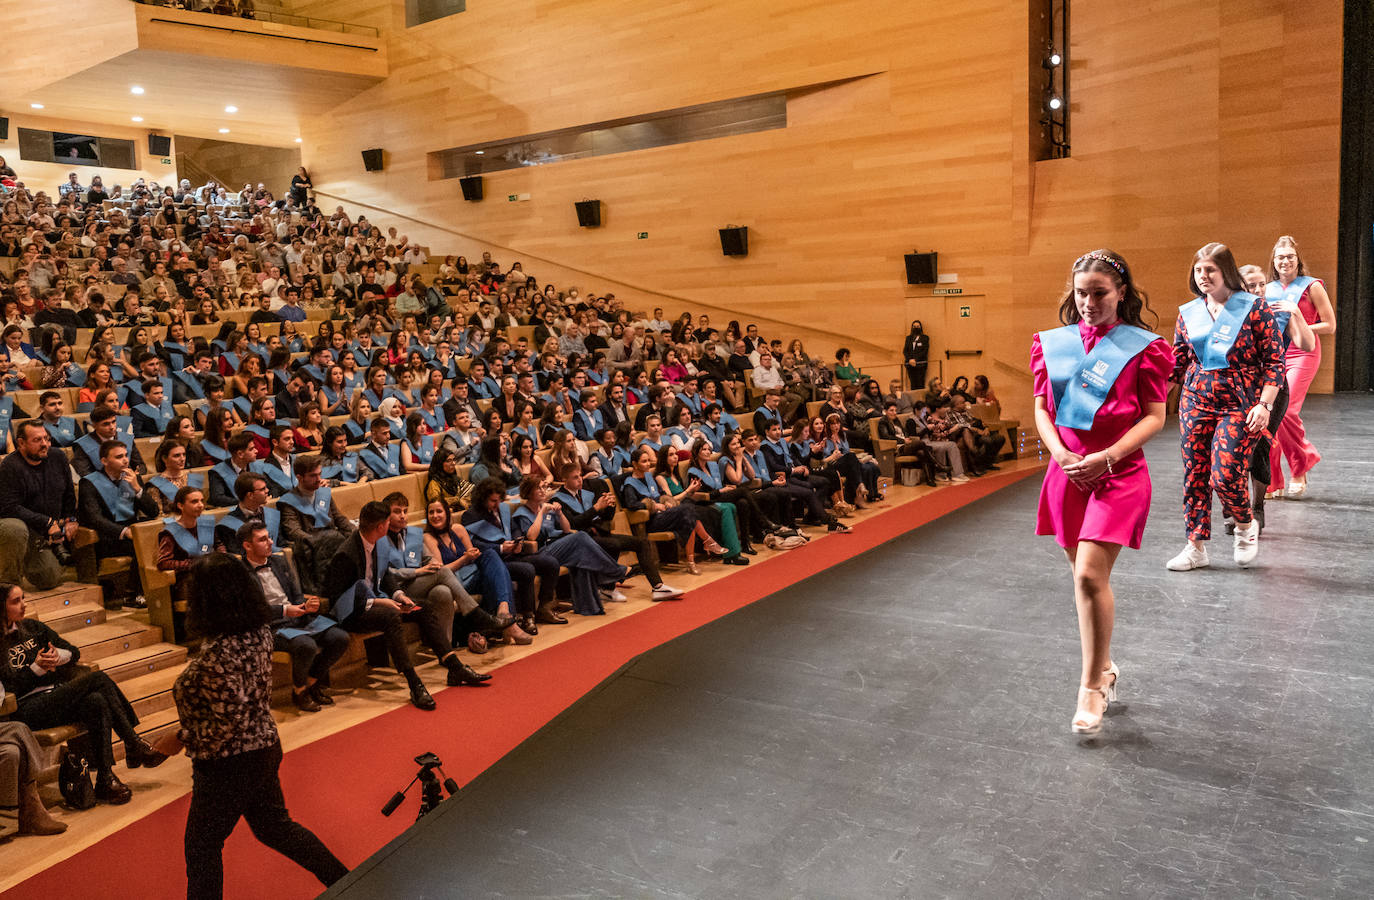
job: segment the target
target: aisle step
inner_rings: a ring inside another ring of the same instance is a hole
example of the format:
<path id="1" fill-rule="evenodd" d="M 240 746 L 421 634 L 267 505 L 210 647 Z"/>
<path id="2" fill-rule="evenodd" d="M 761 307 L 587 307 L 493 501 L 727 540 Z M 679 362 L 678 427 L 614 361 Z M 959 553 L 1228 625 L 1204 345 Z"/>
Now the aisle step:
<path id="1" fill-rule="evenodd" d="M 39 618 L 46 624 L 61 635 L 95 625 L 106 622 L 108 612 L 100 601 L 94 602 L 85 601 L 60 609 Z"/>
<path id="2" fill-rule="evenodd" d="M 48 591 L 26 593 L 25 598 L 28 615 L 46 622 L 52 615 L 69 609 L 73 607 L 93 604 L 98 606 L 103 604 L 103 593 L 100 585 L 75 582 L 68 582 Z"/>
<path id="3" fill-rule="evenodd" d="M 113 681 L 120 682 L 163 669 L 183 664 L 187 658 L 188 652 L 186 647 L 167 643 L 158 643 L 116 654 L 101 660 L 98 665 Z"/>
<path id="4" fill-rule="evenodd" d="M 81 649 L 81 661 L 91 663 L 121 653 L 161 642 L 162 636 L 161 629 L 134 621 L 126 617 L 118 617 L 101 623 L 79 628 L 65 634 L 65 638 Z"/>

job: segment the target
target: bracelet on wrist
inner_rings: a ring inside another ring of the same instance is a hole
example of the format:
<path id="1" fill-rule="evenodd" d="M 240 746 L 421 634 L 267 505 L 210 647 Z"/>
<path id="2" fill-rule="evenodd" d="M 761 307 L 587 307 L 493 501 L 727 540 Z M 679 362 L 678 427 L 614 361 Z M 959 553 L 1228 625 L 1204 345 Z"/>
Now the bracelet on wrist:
<path id="1" fill-rule="evenodd" d="M 1106 466 L 1106 470 L 1109 475 L 1114 474 L 1113 469 L 1113 463 L 1114 461 L 1110 454 L 1103 450 L 1103 454 Z"/>

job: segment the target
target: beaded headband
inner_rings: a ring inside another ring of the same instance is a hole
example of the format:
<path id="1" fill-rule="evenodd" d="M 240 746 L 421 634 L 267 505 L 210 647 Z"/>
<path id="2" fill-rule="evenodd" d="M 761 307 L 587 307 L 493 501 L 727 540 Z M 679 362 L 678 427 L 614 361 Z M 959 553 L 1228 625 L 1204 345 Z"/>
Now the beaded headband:
<path id="1" fill-rule="evenodd" d="M 1079 258 L 1074 267 L 1086 260 L 1099 260 L 1105 262 L 1117 271 L 1122 278 L 1125 278 L 1125 269 L 1123 264 L 1120 260 L 1102 253 L 1095 252 L 1091 252 Z"/>

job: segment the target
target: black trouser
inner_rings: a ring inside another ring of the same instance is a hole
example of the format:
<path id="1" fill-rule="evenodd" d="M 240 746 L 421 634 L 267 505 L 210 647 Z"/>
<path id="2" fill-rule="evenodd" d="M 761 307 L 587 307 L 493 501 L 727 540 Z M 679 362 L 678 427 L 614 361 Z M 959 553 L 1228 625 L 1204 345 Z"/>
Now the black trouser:
<path id="1" fill-rule="evenodd" d="M 588 532 L 596 544 L 615 560 L 619 561 L 619 555 L 624 552 L 633 552 L 644 575 L 652 588 L 662 583 L 661 575 L 647 541 L 630 535 L 607 533 L 594 530 Z"/>
<path id="2" fill-rule="evenodd" d="M 738 523 L 738 531 L 742 544 L 747 545 L 753 540 L 762 541 L 765 536 L 765 518 L 751 491 L 738 487 L 731 487 L 715 493 L 714 499 L 718 502 L 729 503 L 735 506 Z"/>
<path id="3" fill-rule="evenodd" d="M 307 869 L 323 884 L 330 885 L 344 877 L 349 869 L 308 829 L 292 820 L 286 807 L 278 773 L 283 754 L 279 744 L 222 758 L 193 761 L 193 787 L 184 840 L 188 900 L 223 897 L 223 844 L 241 817 L 246 819 L 256 839 Z"/>
<path id="4" fill-rule="evenodd" d="M 800 501 L 805 509 L 805 521 L 814 524 L 828 524 L 829 518 L 822 496 L 819 491 L 811 480 L 813 476 L 792 476 L 781 490 L 786 491 L 792 499 Z M 820 479 L 821 483 L 828 487 L 828 482 L 824 479 Z"/>
<path id="5" fill-rule="evenodd" d="M 100 773 L 111 772 L 114 762 L 111 731 L 122 739 L 128 748 L 140 740 L 134 727 L 139 721 L 133 709 L 118 687 L 104 672 L 93 671 L 81 675 L 49 691 L 29 696 L 19 701 L 16 717 L 34 730 L 54 727 L 80 721 L 86 728 L 94 757 L 91 761 Z"/>
<path id="6" fill-rule="evenodd" d="M 394 665 L 406 678 L 411 685 L 418 681 L 408 650 L 400 613 L 392 608 L 375 604 L 369 609 L 365 608 L 365 584 L 360 582 L 357 587 L 355 612 L 340 625 L 349 632 L 362 633 L 377 631 L 382 632 Z"/>
<path id="7" fill-rule="evenodd" d="M 291 656 L 293 685 L 297 688 L 304 688 L 312 676 L 321 686 L 328 687 L 330 669 L 347 651 L 350 641 L 348 631 L 336 626 L 332 626 L 317 634 L 307 634 L 288 638 L 274 631 L 274 650 L 287 652 Z"/>
<path id="8" fill-rule="evenodd" d="M 515 587 L 515 604 L 519 613 L 530 614 L 554 601 L 561 566 L 555 558 L 545 553 L 503 555 L 502 559 L 506 564 Z M 538 597 L 534 596 L 536 575 L 539 582 Z"/>
<path id="9" fill-rule="evenodd" d="M 928 362 L 920 362 L 915 365 L 905 365 L 905 369 L 908 377 L 908 390 L 917 391 L 925 388 L 925 380 L 928 366 Z"/>
<path id="10" fill-rule="evenodd" d="M 764 515 L 771 521 L 789 529 L 795 529 L 795 517 L 792 511 L 791 493 L 785 488 L 769 484 L 752 494 Z"/>
<path id="11" fill-rule="evenodd" d="M 453 648 L 449 631 L 444 628 L 440 617 L 431 603 L 426 597 L 419 600 L 413 597 L 417 604 L 417 608 L 403 614 L 403 620 L 415 623 L 419 629 L 422 643 L 441 661 L 452 652 Z M 443 604 L 451 623 L 454 606 L 445 600 Z"/>
<path id="12" fill-rule="evenodd" d="M 1252 507 L 1263 509 L 1264 495 L 1267 491 L 1271 476 L 1270 469 L 1270 456 L 1273 439 L 1272 433 L 1276 432 L 1286 413 L 1290 397 L 1288 385 L 1284 382 L 1275 398 L 1269 418 L 1268 430 L 1261 433 L 1254 450 L 1250 469 L 1252 480 L 1264 486 L 1258 492 L 1252 490 Z"/>
<path id="13" fill-rule="evenodd" d="M 851 452 L 843 452 L 834 462 L 827 464 L 826 471 L 831 471 L 842 477 L 842 489 L 845 502 L 852 504 L 856 501 L 858 488 L 862 483 L 862 469 L 856 456 Z"/>

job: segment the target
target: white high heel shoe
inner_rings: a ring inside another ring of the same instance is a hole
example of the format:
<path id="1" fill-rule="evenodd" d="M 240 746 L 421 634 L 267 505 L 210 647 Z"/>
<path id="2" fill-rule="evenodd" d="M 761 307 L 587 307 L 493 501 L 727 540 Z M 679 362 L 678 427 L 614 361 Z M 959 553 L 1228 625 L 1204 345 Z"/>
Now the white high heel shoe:
<path id="1" fill-rule="evenodd" d="M 1101 731 L 1104 716 L 1110 703 L 1110 697 L 1107 688 L 1092 688 L 1080 686 L 1078 694 L 1078 709 L 1071 723 L 1071 730 L 1074 734 L 1085 735 L 1095 735 Z M 1095 713 L 1088 709 L 1085 704 L 1086 696 L 1093 694 L 1100 694 L 1103 699 L 1103 707 L 1101 712 Z"/>
<path id="2" fill-rule="evenodd" d="M 1110 677 L 1110 682 L 1105 684 L 1103 689 L 1106 693 L 1107 700 L 1111 702 L 1117 702 L 1117 683 L 1120 677 L 1120 671 L 1113 661 L 1105 671 L 1103 672 Z"/>
<path id="3" fill-rule="evenodd" d="M 1307 484 L 1305 480 L 1304 482 L 1290 482 L 1285 493 L 1286 499 L 1299 500 L 1305 495 L 1307 488 Z"/>

